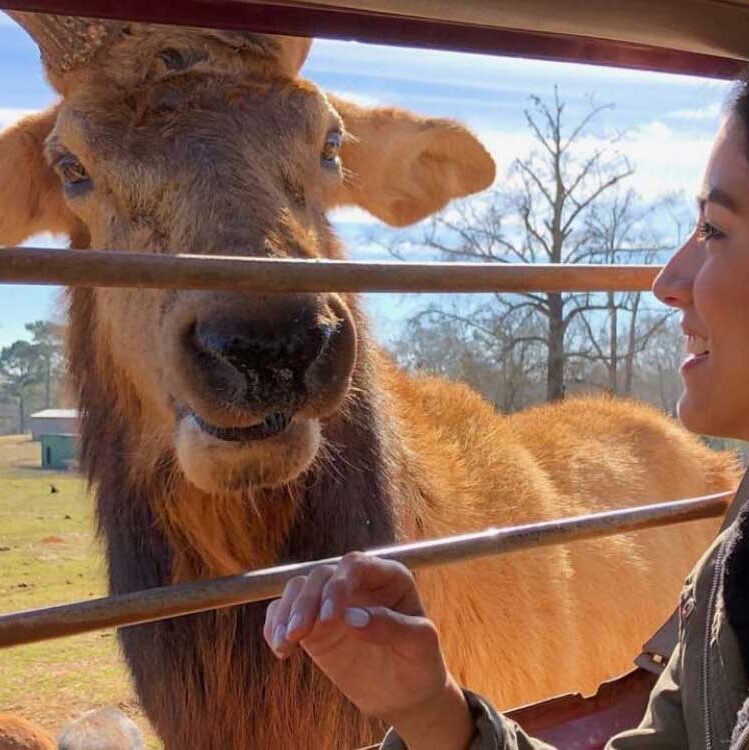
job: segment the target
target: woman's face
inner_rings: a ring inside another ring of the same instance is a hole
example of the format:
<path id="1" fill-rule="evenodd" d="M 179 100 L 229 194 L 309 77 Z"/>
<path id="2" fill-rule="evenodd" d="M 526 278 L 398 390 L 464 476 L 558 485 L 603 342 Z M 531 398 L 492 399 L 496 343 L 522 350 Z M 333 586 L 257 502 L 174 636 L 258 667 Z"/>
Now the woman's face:
<path id="1" fill-rule="evenodd" d="M 687 428 L 700 434 L 749 439 L 749 164 L 746 132 L 739 118 L 732 114 L 724 123 L 720 130 L 709 161 L 698 200 L 699 216 L 697 227 L 685 245 L 673 257 L 654 283 L 654 292 L 660 300 L 682 310 L 682 326 L 686 339 L 687 355 L 681 371 L 685 386 L 678 410 L 680 419 Z"/>

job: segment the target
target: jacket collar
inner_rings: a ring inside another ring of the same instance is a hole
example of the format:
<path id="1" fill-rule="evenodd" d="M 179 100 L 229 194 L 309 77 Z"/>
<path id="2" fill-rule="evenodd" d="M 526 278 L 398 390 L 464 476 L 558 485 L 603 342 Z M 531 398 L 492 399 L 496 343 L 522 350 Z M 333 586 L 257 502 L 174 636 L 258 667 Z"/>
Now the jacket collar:
<path id="1" fill-rule="evenodd" d="M 724 549 L 722 570 L 718 570 L 717 574 L 722 575 L 719 605 L 716 612 L 716 621 L 712 622 L 714 636 L 720 632 L 723 640 L 730 639 L 737 648 L 740 655 L 741 665 L 725 663 L 721 666 L 735 676 L 746 694 L 746 676 L 749 672 L 749 501 L 749 471 L 745 476 L 737 495 L 743 503 L 732 531 L 726 540 Z M 749 747 L 749 696 L 738 712 L 732 734 L 731 748 Z M 724 618 L 730 628 L 720 627 Z M 734 649 L 723 649 L 724 653 Z"/>
<path id="2" fill-rule="evenodd" d="M 746 672 L 749 673 L 749 503 L 744 502 L 732 531 L 725 544 L 722 589 L 723 602 L 727 620 L 735 632 L 737 637 L 742 661 Z M 737 494 L 746 501 L 749 491 L 749 472 L 744 478 Z"/>

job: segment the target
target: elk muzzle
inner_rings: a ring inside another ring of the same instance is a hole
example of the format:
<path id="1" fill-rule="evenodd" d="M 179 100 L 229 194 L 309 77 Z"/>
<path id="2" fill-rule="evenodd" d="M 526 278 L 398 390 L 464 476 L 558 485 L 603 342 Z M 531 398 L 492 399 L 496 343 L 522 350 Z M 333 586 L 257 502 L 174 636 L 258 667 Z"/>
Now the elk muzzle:
<path id="1" fill-rule="evenodd" d="M 296 416 L 318 419 L 329 417 L 337 409 L 347 392 L 356 355 L 356 332 L 346 304 L 337 295 L 274 295 L 248 298 L 233 295 L 229 299 L 217 296 L 212 304 L 203 305 L 186 320 L 180 320 L 176 360 L 178 392 L 174 394 L 179 416 L 190 416 L 205 433 L 223 441 L 246 442 L 272 437 L 284 431 Z"/>

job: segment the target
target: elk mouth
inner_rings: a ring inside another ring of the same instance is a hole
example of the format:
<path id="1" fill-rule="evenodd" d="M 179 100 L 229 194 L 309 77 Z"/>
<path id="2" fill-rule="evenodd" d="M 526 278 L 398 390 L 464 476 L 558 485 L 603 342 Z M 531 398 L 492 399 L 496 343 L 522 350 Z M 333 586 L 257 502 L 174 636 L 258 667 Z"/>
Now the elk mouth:
<path id="1" fill-rule="evenodd" d="M 189 407 L 183 407 L 179 412 L 174 445 L 177 461 L 186 479 L 196 487 L 209 495 L 223 495 L 228 492 L 242 492 L 262 487 L 279 487 L 294 480 L 311 466 L 321 446 L 322 436 L 320 419 L 301 415 L 293 416 L 285 412 L 272 412 L 259 420 L 246 417 L 244 425 L 234 415 L 234 424 L 230 426 L 211 424 Z"/>
<path id="2" fill-rule="evenodd" d="M 191 419 L 203 433 L 222 441 L 236 443 L 262 441 L 276 436 L 286 431 L 292 421 L 292 416 L 281 413 L 273 413 L 268 415 L 260 422 L 249 426 L 229 427 L 222 427 L 210 424 L 192 410 L 186 408 L 180 416 L 184 419 Z"/>

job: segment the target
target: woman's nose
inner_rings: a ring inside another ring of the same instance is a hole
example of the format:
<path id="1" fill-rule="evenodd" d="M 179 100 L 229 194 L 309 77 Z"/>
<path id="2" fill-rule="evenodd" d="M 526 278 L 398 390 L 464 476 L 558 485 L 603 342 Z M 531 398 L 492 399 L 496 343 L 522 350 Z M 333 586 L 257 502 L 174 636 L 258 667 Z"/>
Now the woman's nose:
<path id="1" fill-rule="evenodd" d="M 691 305 L 693 300 L 693 291 L 694 281 L 702 262 L 701 257 L 702 251 L 695 232 L 689 239 L 671 258 L 658 275 L 653 284 L 652 291 L 659 300 L 669 306 L 682 309 Z"/>

